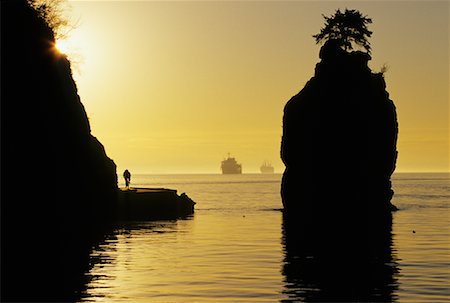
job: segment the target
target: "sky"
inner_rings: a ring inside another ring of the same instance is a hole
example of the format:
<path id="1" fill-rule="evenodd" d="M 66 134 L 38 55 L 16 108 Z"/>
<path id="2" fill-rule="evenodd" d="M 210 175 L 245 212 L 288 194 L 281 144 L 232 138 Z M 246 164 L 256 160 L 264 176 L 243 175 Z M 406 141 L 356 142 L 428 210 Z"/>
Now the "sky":
<path id="1" fill-rule="evenodd" d="M 92 134 L 102 142 L 109 157 L 115 161 L 119 175 L 126 167 L 133 173 L 220 173 L 220 163 L 229 153 L 242 163 L 244 173 L 257 173 L 263 161 L 271 162 L 279 174 L 285 168 L 280 159 L 283 108 L 287 101 L 301 90 L 314 73 L 320 47 L 311 36 L 319 32 L 324 22 L 322 15 L 330 16 L 338 9 L 356 9 L 374 20 L 368 28 L 374 32 L 371 38 L 372 58 L 368 65 L 377 73 L 385 64 L 388 68 L 385 77 L 388 91 L 397 108 L 399 128 L 397 172 L 449 171 L 449 2 L 417 1 L 327 1 L 70 1 L 65 6 L 65 15 L 73 27 L 65 30 L 67 38 L 56 41 L 72 62 L 73 75 L 91 124 Z"/>

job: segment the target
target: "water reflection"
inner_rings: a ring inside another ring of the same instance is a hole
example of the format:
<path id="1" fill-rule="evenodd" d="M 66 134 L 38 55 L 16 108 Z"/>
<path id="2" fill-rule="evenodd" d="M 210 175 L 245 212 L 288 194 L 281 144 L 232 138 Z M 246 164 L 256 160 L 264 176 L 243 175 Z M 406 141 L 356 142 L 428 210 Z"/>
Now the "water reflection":
<path id="1" fill-rule="evenodd" d="M 165 221 L 126 222 L 118 225 L 113 232 L 106 236 L 104 240 L 95 246 L 90 256 L 89 270 L 85 275 L 85 287 L 81 295 L 81 302 L 111 299 L 113 293 L 119 290 L 124 292 L 118 295 L 122 299 L 132 299 L 134 295 L 130 292 L 137 288 L 131 284 L 137 282 L 141 283 L 149 279 L 144 273 L 152 271 L 150 259 L 151 261 L 154 257 L 155 250 L 153 246 L 150 235 L 160 235 L 165 237 L 169 234 L 176 234 L 178 231 L 178 224 L 179 220 L 169 220 Z M 137 274 L 136 269 L 138 263 L 141 267 L 143 275 Z M 149 239 L 144 242 L 143 239 Z"/>
<path id="2" fill-rule="evenodd" d="M 361 230 L 356 231 L 343 228 L 338 229 L 332 228 L 326 230 L 318 227 L 291 221 L 284 215 L 283 220 L 283 232 L 284 262 L 282 270 L 284 277 L 284 294 L 288 297 L 281 302 L 296 302 L 300 301 L 313 302 L 392 302 L 397 300 L 395 292 L 398 287 L 397 277 L 398 265 L 395 261 L 392 254 L 392 246 L 391 219 L 385 230 L 375 236 L 366 237 Z"/>

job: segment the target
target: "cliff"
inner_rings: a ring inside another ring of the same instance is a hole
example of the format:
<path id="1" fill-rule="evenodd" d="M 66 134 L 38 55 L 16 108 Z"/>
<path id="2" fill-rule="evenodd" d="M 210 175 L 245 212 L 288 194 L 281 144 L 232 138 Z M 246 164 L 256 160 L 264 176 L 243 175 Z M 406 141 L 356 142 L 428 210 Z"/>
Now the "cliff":
<path id="1" fill-rule="evenodd" d="M 350 53 L 345 51 L 333 40 L 328 40 L 320 50 L 321 61 L 316 65 L 315 74 L 300 92 L 289 100 L 284 109 L 281 157 L 286 167 L 283 177 L 281 192 L 285 214 L 324 230 L 345 225 L 351 230 L 359 227 L 375 226 L 380 222 L 390 221 L 392 191 L 390 178 L 395 168 L 397 154 L 396 145 L 398 129 L 396 109 L 387 92 L 382 73 L 373 73 L 368 66 L 370 56 L 366 53 L 355 51 Z"/>
<path id="2" fill-rule="evenodd" d="M 116 167 L 113 161 L 108 158 L 102 145 L 91 133 L 88 117 L 78 95 L 68 59 L 54 49 L 55 35 L 47 22 L 32 9 L 26 1 L 9 1 L 2 3 L 1 18 L 1 35 L 2 43 L 1 62 L 2 68 L 1 87 L 1 237 L 2 301 L 70 301 L 75 294 L 74 286 L 87 264 L 88 253 L 95 240 L 101 237 L 112 221 L 115 208 L 117 185 Z"/>

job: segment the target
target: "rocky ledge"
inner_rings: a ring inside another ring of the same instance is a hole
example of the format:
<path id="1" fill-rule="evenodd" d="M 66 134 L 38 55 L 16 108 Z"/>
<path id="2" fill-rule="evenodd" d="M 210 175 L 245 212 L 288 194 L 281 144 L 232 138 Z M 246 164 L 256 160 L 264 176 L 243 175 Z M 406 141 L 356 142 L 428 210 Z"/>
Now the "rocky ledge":
<path id="1" fill-rule="evenodd" d="M 177 190 L 161 188 L 125 188 L 118 191 L 118 198 L 117 217 L 119 221 L 140 220 L 167 219 L 175 219 L 185 217 L 193 214 L 195 202 L 184 193 L 180 195 L 177 194 Z"/>

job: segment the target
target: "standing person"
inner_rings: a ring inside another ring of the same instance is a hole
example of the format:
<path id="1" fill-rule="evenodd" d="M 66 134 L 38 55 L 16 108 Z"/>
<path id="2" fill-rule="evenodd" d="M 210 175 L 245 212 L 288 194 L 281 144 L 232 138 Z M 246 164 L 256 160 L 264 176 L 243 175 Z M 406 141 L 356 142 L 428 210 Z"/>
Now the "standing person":
<path id="1" fill-rule="evenodd" d="M 125 180 L 126 187 L 129 188 L 131 177 L 131 173 L 127 170 L 129 169 L 126 169 L 123 174 L 123 176 Z"/>

